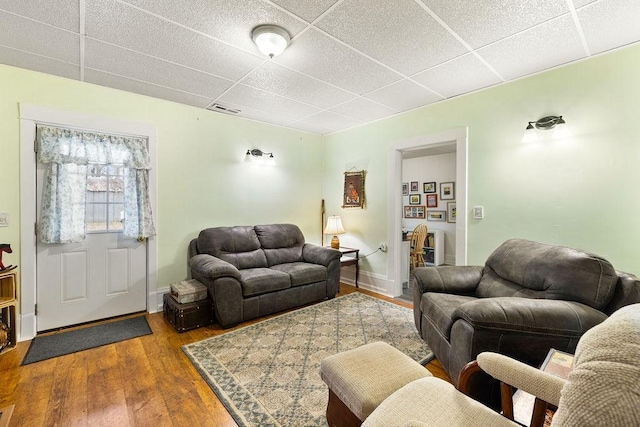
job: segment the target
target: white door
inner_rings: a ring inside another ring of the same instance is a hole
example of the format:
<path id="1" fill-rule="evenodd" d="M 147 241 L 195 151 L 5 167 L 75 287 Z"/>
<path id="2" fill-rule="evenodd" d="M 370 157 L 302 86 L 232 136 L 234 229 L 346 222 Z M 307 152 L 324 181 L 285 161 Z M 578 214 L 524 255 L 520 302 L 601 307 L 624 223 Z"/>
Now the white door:
<path id="1" fill-rule="evenodd" d="M 87 237 L 82 243 L 52 244 L 37 243 L 37 332 L 115 316 L 146 310 L 147 273 L 146 244 L 133 239 L 124 239 L 122 233 L 121 213 L 123 209 L 122 189 L 122 167 L 89 166 L 86 199 L 86 221 Z M 39 213 L 45 167 L 38 163 L 37 172 L 37 208 Z"/>

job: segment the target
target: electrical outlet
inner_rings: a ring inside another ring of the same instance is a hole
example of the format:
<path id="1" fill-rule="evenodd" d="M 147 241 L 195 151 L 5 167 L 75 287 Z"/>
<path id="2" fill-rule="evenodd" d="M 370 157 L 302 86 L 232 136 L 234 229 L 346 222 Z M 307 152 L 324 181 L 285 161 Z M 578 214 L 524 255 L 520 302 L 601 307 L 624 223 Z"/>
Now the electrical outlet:
<path id="1" fill-rule="evenodd" d="M 474 206 L 473 209 L 473 218 L 476 219 L 483 219 L 484 217 L 484 207 L 482 206 Z"/>
<path id="2" fill-rule="evenodd" d="M 378 249 L 382 251 L 382 252 L 386 252 L 387 250 L 387 244 L 383 242 L 379 244 Z"/>
<path id="3" fill-rule="evenodd" d="M 9 224 L 9 216 L 8 212 L 0 212 L 0 227 L 7 227 Z"/>

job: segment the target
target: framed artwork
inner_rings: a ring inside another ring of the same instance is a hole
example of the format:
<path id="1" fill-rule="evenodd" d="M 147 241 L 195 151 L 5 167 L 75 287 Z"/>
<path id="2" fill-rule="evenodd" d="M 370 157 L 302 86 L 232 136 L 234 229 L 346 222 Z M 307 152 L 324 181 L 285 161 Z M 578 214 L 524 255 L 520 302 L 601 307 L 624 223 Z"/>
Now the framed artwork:
<path id="1" fill-rule="evenodd" d="M 427 211 L 427 220 L 430 221 L 445 221 L 446 219 L 446 211 L 436 210 L 430 210 L 432 211 Z"/>
<path id="2" fill-rule="evenodd" d="M 447 205 L 447 222 L 451 223 L 455 223 L 456 221 L 456 202 L 448 202 Z"/>
<path id="3" fill-rule="evenodd" d="M 429 208 L 438 206 L 438 198 L 437 194 L 427 194 L 426 197 L 426 206 Z"/>
<path id="4" fill-rule="evenodd" d="M 409 204 L 412 205 L 420 205 L 421 201 L 421 195 L 419 194 L 413 194 L 409 195 Z"/>
<path id="5" fill-rule="evenodd" d="M 363 208 L 365 200 L 364 188 L 365 180 L 365 170 L 352 172 L 344 172 L 344 191 L 342 208 L 347 208 L 356 207 Z"/>
<path id="6" fill-rule="evenodd" d="M 455 198 L 455 187 L 454 189 L 455 183 L 453 182 L 442 182 L 444 183 L 440 183 L 440 199 L 443 200 L 454 200 Z"/>
<path id="7" fill-rule="evenodd" d="M 410 188 L 411 192 L 415 192 L 419 191 L 419 185 L 418 181 L 411 181 Z"/>
<path id="8" fill-rule="evenodd" d="M 436 193 L 436 182 L 427 182 L 423 183 L 423 192 L 426 193 Z"/>
<path id="9" fill-rule="evenodd" d="M 409 195 L 409 183 L 405 183 L 407 182 L 403 183 L 402 184 L 402 195 L 404 196 Z"/>
<path id="10" fill-rule="evenodd" d="M 421 206 L 404 206 L 404 218 L 417 219 L 424 219 L 425 217 L 425 206 L 423 205 Z"/>

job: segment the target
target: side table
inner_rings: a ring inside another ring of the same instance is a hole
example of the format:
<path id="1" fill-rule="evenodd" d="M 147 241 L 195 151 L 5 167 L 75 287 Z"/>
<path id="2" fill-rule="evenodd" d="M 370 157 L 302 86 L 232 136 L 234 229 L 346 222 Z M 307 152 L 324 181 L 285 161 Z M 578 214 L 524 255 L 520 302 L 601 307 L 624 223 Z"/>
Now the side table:
<path id="1" fill-rule="evenodd" d="M 358 288 L 359 266 L 359 249 L 344 247 L 341 246 L 338 250 L 342 253 L 340 261 L 340 266 L 343 267 L 353 265 L 355 265 L 355 282 L 356 288 Z"/>

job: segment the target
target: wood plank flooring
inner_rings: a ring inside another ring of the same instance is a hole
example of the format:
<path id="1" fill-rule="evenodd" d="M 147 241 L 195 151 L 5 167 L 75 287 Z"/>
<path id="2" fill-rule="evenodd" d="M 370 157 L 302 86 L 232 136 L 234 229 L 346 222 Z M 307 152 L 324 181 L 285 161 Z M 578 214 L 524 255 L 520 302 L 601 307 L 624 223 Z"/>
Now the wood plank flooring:
<path id="1" fill-rule="evenodd" d="M 15 404 L 9 426 L 190 426 L 210 426 L 229 427 L 238 426 L 180 349 L 182 345 L 225 333 L 217 324 L 179 334 L 163 317 L 162 312 L 145 315 L 154 334 L 24 366 L 19 366 L 28 349 L 30 341 L 18 343 L 16 349 L 0 356 L 0 408 Z M 343 284 L 339 296 L 358 291 L 411 308 L 410 302 L 385 297 Z M 440 364 L 434 360 L 426 366 L 433 375 L 450 381 Z M 263 319 L 242 323 L 239 328 L 256 322 Z"/>

